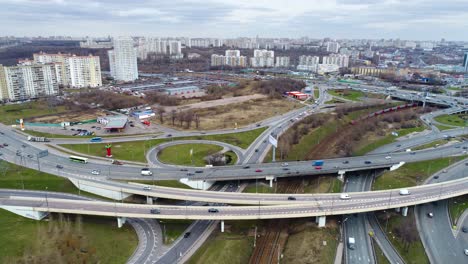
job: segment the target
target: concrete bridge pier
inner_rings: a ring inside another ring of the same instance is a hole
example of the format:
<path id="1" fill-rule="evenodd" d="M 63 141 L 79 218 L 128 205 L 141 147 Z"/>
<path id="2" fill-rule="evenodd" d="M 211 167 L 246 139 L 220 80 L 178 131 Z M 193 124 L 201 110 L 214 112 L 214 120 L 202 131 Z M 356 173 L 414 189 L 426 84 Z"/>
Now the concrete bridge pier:
<path id="1" fill-rule="evenodd" d="M 267 175 L 266 180 L 269 180 L 269 185 L 271 189 L 273 186 L 273 180 L 276 178 L 273 176 L 268 176 Z"/>
<path id="2" fill-rule="evenodd" d="M 344 182 L 344 176 L 346 172 L 345 170 L 339 170 L 338 173 L 339 177 L 338 175 L 338 179 L 342 182 Z"/>
<path id="3" fill-rule="evenodd" d="M 221 220 L 221 232 L 224 233 L 224 220 Z"/>
<path id="4" fill-rule="evenodd" d="M 399 213 L 401 210 L 402 209 L 398 207 L 394 209 L 396 210 L 395 211 Z"/>
<path id="5" fill-rule="evenodd" d="M 119 217 L 117 218 L 118 228 L 121 228 L 126 222 L 126 217 Z"/>
<path id="6" fill-rule="evenodd" d="M 146 204 L 153 204 L 153 197 L 147 196 L 146 197 Z"/>
<path id="7" fill-rule="evenodd" d="M 402 216 L 407 216 L 408 211 L 408 207 L 403 207 L 402 210 Z"/>
<path id="8" fill-rule="evenodd" d="M 316 219 L 316 225 L 317 223 L 319 228 L 325 227 L 326 223 L 326 216 L 317 216 Z"/>
<path id="9" fill-rule="evenodd" d="M 9 211 L 13 213 L 30 219 L 37 220 L 41 220 L 45 218 L 49 213 L 50 212 L 37 211 L 33 209 L 35 208 L 30 207 L 16 206 L 12 206 L 2 205 L 0 208 Z"/>

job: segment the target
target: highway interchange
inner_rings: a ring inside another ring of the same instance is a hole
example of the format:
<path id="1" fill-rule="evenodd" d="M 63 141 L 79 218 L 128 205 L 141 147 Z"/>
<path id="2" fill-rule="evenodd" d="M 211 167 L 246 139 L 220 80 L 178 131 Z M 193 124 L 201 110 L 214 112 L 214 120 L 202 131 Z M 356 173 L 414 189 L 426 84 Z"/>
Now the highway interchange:
<path id="1" fill-rule="evenodd" d="M 289 165 L 290 171 L 285 172 L 279 164 L 268 165 L 264 164 L 259 165 L 249 164 L 250 168 L 246 169 L 241 167 L 217 168 L 207 173 L 201 177 L 194 177 L 194 178 L 206 180 L 227 180 L 243 178 L 264 178 L 270 175 L 281 177 L 296 176 L 293 174 L 288 174 L 288 172 L 293 172 L 299 175 L 321 174 L 328 173 L 336 173 L 340 170 L 345 170 L 350 171 L 364 167 L 364 161 L 369 160 L 373 163 L 369 168 L 377 168 L 388 167 L 402 161 L 413 161 L 430 159 L 445 156 L 462 154 L 463 148 L 467 144 L 461 143 L 457 149 L 455 145 L 448 147 L 440 148 L 437 153 L 433 151 L 419 151 L 414 154 L 403 152 L 391 154 L 391 161 L 385 158 L 388 152 L 402 150 L 409 146 L 419 145 L 441 138 L 445 135 L 460 135 L 465 132 L 461 129 L 456 129 L 442 133 L 435 129 L 432 129 L 431 138 L 425 137 L 417 137 L 407 140 L 408 144 L 406 146 L 404 141 L 399 147 L 393 146 L 391 151 L 384 151 L 380 152 L 385 154 L 363 157 L 345 158 L 350 162 L 347 164 L 343 164 L 344 159 L 325 160 L 326 165 L 319 171 L 315 171 L 311 165 L 311 162 L 294 162 Z M 60 157 L 50 154 L 49 156 L 41 159 L 41 169 L 52 173 L 70 177 L 77 176 L 85 176 L 89 181 L 90 175 L 89 176 L 90 167 L 102 168 L 101 171 L 109 171 L 108 177 L 115 179 L 140 179 L 145 177 L 138 176 L 140 167 L 130 166 L 124 166 L 116 168 L 118 172 L 112 166 L 98 162 L 89 164 L 82 166 L 79 164 L 69 164 L 67 157 Z M 243 164 L 259 162 L 260 158 L 268 149 L 268 144 L 263 143 L 264 139 L 271 133 L 279 134 L 281 130 L 285 130 L 291 118 L 306 110 L 301 109 L 292 113 L 286 114 L 278 119 L 272 118 L 269 122 L 262 122 L 262 125 L 269 127 L 251 146 L 246 152 L 247 154 Z M 256 198 L 255 201 L 261 203 L 260 212 L 257 216 L 268 217 L 267 207 L 262 206 L 268 204 L 286 204 L 291 203 L 294 205 L 287 205 L 294 207 L 295 212 L 310 210 L 310 205 L 304 206 L 298 206 L 286 199 L 287 195 L 280 195 L 277 197 L 272 197 Z M 34 154 L 39 150 L 35 147 L 43 147 L 38 144 L 33 147 L 28 144 L 20 135 L 12 133 L 10 130 L 3 131 L 12 138 L 12 145 L 11 154 L 17 149 L 21 149 L 18 142 L 23 142 L 27 150 Z M 302 202 L 313 203 L 321 202 L 320 207 L 330 210 L 330 199 L 325 195 L 313 198 L 300 195 L 294 195 L 298 201 L 296 203 Z M 179 170 L 172 167 L 156 169 L 162 173 L 158 176 L 158 180 L 163 179 L 177 179 L 185 177 Z M 66 175 L 67 173 L 56 169 L 54 165 L 58 163 L 63 163 L 68 170 L 73 170 L 75 175 Z M 34 162 L 33 160 L 22 159 L 23 165 L 28 165 L 33 168 Z M 144 195 L 153 195 L 146 192 L 142 193 L 140 185 L 134 193 Z M 353 194 L 351 201 L 358 201 L 360 194 Z M 213 202 L 212 197 L 205 197 L 198 201 L 204 201 Z M 245 201 L 248 199 L 238 199 L 238 204 L 250 204 Z M 257 168 L 262 168 L 263 173 L 252 173 Z M 444 187 L 439 188 L 439 192 L 447 188 L 451 190 L 449 184 Z M 159 192 L 159 198 L 161 189 L 154 189 L 158 187 L 152 187 L 154 192 Z M 118 140 L 134 140 L 137 138 L 126 138 Z M 106 178 L 97 180 L 104 182 L 109 182 Z M 339 201 L 338 197 L 333 197 L 331 201 Z M 432 190 L 432 196 L 436 197 L 436 191 Z M 178 199 L 187 200 L 187 195 Z M 64 142 L 53 142 L 56 143 L 71 143 L 68 140 Z M 189 215 L 187 208 L 185 211 L 185 217 Z M 412 198 L 416 198 L 416 192 L 411 195 Z M 244 130 L 256 128 L 256 126 L 252 126 Z M 394 193 L 395 197 L 398 197 L 397 189 Z M 220 211 L 217 215 L 221 216 L 224 212 Z M 195 191 L 198 193 L 206 193 L 208 192 Z M 419 140 L 424 143 L 414 143 Z M 206 210 L 206 206 L 199 210 Z M 218 202 L 220 197 L 215 196 Z M 259 149 L 262 151 L 254 151 L 254 149 Z M 191 193 L 190 200 L 194 197 Z M 239 194 L 230 196 L 238 197 Z M 314 109 L 310 109 L 309 115 Z M 199 132 L 205 134 L 211 132 Z M 458 185 L 461 186 L 466 189 L 465 185 Z M 335 204 L 335 210 L 339 208 Z M 187 135 L 182 132 L 181 136 Z M 421 199 L 425 194 L 421 194 Z M 228 133 L 233 131 L 224 131 Z M 443 197 L 439 195 L 438 199 Z M 56 206 L 53 200 L 53 206 Z M 13 145 L 17 142 L 17 146 Z M 17 159 L 15 163 L 19 163 Z M 192 199 L 196 201 L 198 198 Z M 226 207 L 222 207 L 224 211 Z M 37 161 L 35 165 L 37 168 Z"/>

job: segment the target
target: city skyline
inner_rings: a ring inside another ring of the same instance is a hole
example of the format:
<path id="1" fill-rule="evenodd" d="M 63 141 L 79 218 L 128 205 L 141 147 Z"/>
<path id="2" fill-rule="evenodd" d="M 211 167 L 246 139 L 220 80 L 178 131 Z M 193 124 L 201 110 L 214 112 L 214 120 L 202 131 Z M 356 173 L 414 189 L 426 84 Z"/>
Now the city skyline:
<path id="1" fill-rule="evenodd" d="M 145 0 L 135 3 L 119 0 L 114 1 L 104 0 L 84 0 L 79 2 L 66 0 L 0 0 L 0 32 L 5 35 L 23 36 L 54 35 L 88 36 L 119 35 L 195 36 L 224 38 L 245 36 L 250 37 L 258 35 L 262 37 L 289 37 L 294 38 L 304 36 L 315 38 L 329 37 L 334 38 L 364 38 L 368 39 L 395 38 L 417 40 L 438 40 L 442 39 L 468 41 L 468 34 L 459 34 L 468 27 L 468 2 L 459 0 L 442 1 L 430 0 L 387 0 L 377 3 L 373 1 L 343 0 L 332 1 L 316 0 L 306 1 L 302 0 L 282 1 L 210 0 L 206 1 L 190 0 L 157 1 Z"/>

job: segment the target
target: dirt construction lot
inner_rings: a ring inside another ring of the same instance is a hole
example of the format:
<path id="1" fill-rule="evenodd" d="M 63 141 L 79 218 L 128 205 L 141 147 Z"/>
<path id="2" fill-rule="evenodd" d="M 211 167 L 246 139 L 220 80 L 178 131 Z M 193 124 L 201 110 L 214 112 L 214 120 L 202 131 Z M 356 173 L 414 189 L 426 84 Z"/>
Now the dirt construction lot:
<path id="1" fill-rule="evenodd" d="M 106 116 L 107 111 L 102 110 L 98 109 L 92 109 L 84 111 L 76 112 L 78 111 L 73 111 L 57 114 L 34 117 L 27 120 L 27 122 L 39 123 L 55 123 L 55 124 L 63 122 L 77 122 L 95 119 L 99 116 Z"/>
<path id="2" fill-rule="evenodd" d="M 268 118 L 285 113 L 302 106 L 298 103 L 283 99 L 278 99 L 260 98 L 258 99 L 252 99 L 238 103 L 227 104 L 226 102 L 220 105 L 216 103 L 216 106 L 192 109 L 193 112 L 200 116 L 200 124 L 198 129 L 203 130 L 228 129 L 232 128 L 244 126 L 261 121 Z M 180 126 L 177 120 L 173 126 L 168 114 L 163 125 L 179 129 L 195 130 L 195 123 L 190 126 L 192 127 Z M 235 99 L 236 97 L 228 99 Z"/>
<path id="3" fill-rule="evenodd" d="M 220 106 L 228 105 L 229 104 L 240 103 L 251 100 L 258 99 L 262 99 L 267 97 L 267 96 L 259 94 L 252 94 L 254 95 L 249 95 L 233 97 L 230 97 L 217 100 L 207 101 L 180 106 L 171 107 L 167 107 L 165 108 L 166 112 L 169 112 L 173 110 L 179 111 L 180 110 L 182 111 L 192 109 L 197 109 L 213 107 Z"/>

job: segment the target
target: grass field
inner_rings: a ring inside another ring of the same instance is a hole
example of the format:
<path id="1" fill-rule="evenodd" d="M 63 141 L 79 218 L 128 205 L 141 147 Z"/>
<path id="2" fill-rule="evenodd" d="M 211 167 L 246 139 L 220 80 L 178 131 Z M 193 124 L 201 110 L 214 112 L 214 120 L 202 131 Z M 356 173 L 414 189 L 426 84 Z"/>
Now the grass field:
<path id="1" fill-rule="evenodd" d="M 342 92 L 337 90 L 328 90 L 327 92 L 331 95 L 343 98 L 348 100 L 355 101 L 360 101 L 360 98 L 364 96 L 364 93 L 359 91 L 349 90 L 343 90 Z"/>
<path id="2" fill-rule="evenodd" d="M 283 159 L 286 160 L 291 161 L 295 160 L 299 160 L 303 159 L 312 148 L 320 143 L 320 141 L 326 137 L 330 134 L 335 132 L 339 126 L 338 121 L 331 120 L 320 127 L 315 129 L 310 133 L 304 136 L 300 139 L 299 144 L 293 145 L 290 151 L 288 156 Z M 278 156 L 280 153 L 280 151 L 277 151 Z M 271 155 L 270 157 L 269 162 L 271 159 Z"/>
<path id="3" fill-rule="evenodd" d="M 65 192 L 70 193 L 78 194 L 78 189 L 67 179 L 46 173 L 12 164 L 1 160 L 0 163 L 0 188 L 22 189 L 33 190 L 45 190 L 47 186 L 49 191 Z"/>
<path id="4" fill-rule="evenodd" d="M 313 90 L 314 94 L 314 98 L 317 99 L 319 98 L 320 92 L 318 87 L 314 87 Z"/>
<path id="5" fill-rule="evenodd" d="M 275 193 L 275 188 L 273 187 L 269 187 L 268 182 L 258 181 L 258 183 L 254 183 L 256 182 L 250 184 L 245 188 L 243 192 L 246 193 Z"/>
<path id="6" fill-rule="evenodd" d="M 182 144 L 180 145 L 170 146 L 161 150 L 158 154 L 158 158 L 161 162 L 169 164 L 182 165 L 204 166 L 207 164 L 204 159 L 205 157 L 216 153 L 222 150 L 224 148 L 216 145 L 200 144 Z M 192 155 L 190 155 L 191 149 L 192 151 Z"/>
<path id="7" fill-rule="evenodd" d="M 380 248 L 378 244 L 374 241 L 373 240 L 374 244 L 374 250 L 375 256 L 377 261 L 375 262 L 378 264 L 391 264 L 386 257 L 383 252 Z"/>
<path id="8" fill-rule="evenodd" d="M 444 140 L 438 140 L 430 143 L 425 144 L 417 147 L 412 148 L 412 150 L 419 150 L 431 148 L 438 147 L 448 143 L 450 141 Z"/>
<path id="9" fill-rule="evenodd" d="M 248 236 L 250 230 L 254 229 L 255 226 L 260 226 L 262 222 L 252 221 L 225 221 L 225 233 L 221 233 L 217 231 L 204 243 L 190 259 L 187 263 L 194 264 L 239 264 L 248 263 L 248 262 L 253 250 L 253 237 Z"/>
<path id="10" fill-rule="evenodd" d="M 131 226 L 125 225 L 121 228 L 117 227 L 116 219 L 102 217 L 66 215 L 62 216 L 53 214 L 51 221 L 38 221 L 25 218 L 0 209 L 0 218 L 1 222 L 0 229 L 0 263 L 120 263 L 124 264 L 132 254 L 138 243 L 136 234 Z"/>
<path id="11" fill-rule="evenodd" d="M 376 179 L 373 185 L 373 190 L 379 190 L 394 189 L 419 185 L 423 183 L 426 179 L 434 173 L 452 164 L 465 158 L 466 157 L 449 157 L 426 161 L 419 162 L 407 163 L 397 170 L 393 171 L 388 171 L 383 174 Z"/>
<path id="12" fill-rule="evenodd" d="M 122 142 L 113 144 L 112 149 L 112 153 L 115 159 L 142 162 L 146 162 L 146 151 L 159 144 L 173 140 L 187 140 L 191 139 L 198 140 L 211 140 L 224 142 L 244 148 L 246 148 L 267 128 L 260 128 L 254 130 L 243 132 L 228 134 L 212 135 L 188 137 L 169 138 L 159 139 L 153 139 L 144 141 Z M 108 143 L 94 143 L 90 144 L 64 144 L 59 146 L 81 153 L 93 156 L 105 157 L 106 153 L 105 146 Z"/>
<path id="13" fill-rule="evenodd" d="M 356 151 L 355 151 L 354 155 L 359 156 L 363 155 L 382 146 L 395 142 L 397 137 L 394 136 L 390 134 L 383 138 L 376 140 L 368 142 L 361 148 Z M 426 128 L 422 126 L 419 127 L 402 129 L 400 129 L 396 131 L 399 135 L 399 137 L 401 137 L 409 134 L 415 132 L 420 132 L 422 131 Z"/>
<path id="14" fill-rule="evenodd" d="M 438 116 L 434 118 L 437 122 L 439 122 L 443 124 L 461 127 L 467 127 L 468 125 L 468 114 L 454 114 L 452 115 L 444 115 Z"/>
<path id="15" fill-rule="evenodd" d="M 25 119 L 38 116 L 52 114 L 57 114 L 62 113 L 67 111 L 64 106 L 52 107 L 48 107 L 47 103 L 43 101 L 36 101 L 27 103 L 6 105 L 0 106 L 0 122 L 7 125 L 16 124 L 16 120 L 21 119 Z"/>
<path id="16" fill-rule="evenodd" d="M 76 252 L 66 248 L 57 248 L 56 242 L 67 237 L 87 249 L 88 253 L 79 255 L 80 257 L 87 256 L 92 263 L 125 263 L 137 245 L 136 236 L 132 228 L 127 225 L 120 229 L 116 228 L 116 222 L 114 218 L 105 218 L 86 216 L 79 222 L 80 229 L 64 228 L 62 223 L 54 220 L 50 222 L 31 220 L 0 210 L 0 257 L 0 263 L 17 263 L 24 256 L 30 256 L 41 257 L 45 263 L 55 263 L 55 252 L 64 252 L 64 261 L 70 257 L 76 258 Z M 8 163 L 0 160 L 0 188 L 23 189 L 57 191 L 78 194 L 78 189 L 67 179 Z M 59 237 L 49 230 L 63 230 L 64 235 Z M 71 226 L 79 225 L 72 215 L 69 222 Z M 45 239 L 30 239 L 45 236 L 54 238 L 53 240 Z M 81 191 L 81 195 L 96 197 L 96 196 Z M 83 238 L 78 239 L 79 234 Z"/>
<path id="17" fill-rule="evenodd" d="M 439 124 L 435 124 L 435 125 L 438 129 L 442 131 L 447 130 L 454 129 L 454 127 L 450 126 L 443 125 Z"/>
<path id="18" fill-rule="evenodd" d="M 165 187 L 175 188 L 188 189 L 192 189 L 192 188 L 182 183 L 177 180 L 157 180 L 153 181 L 149 179 L 147 180 L 140 180 L 124 181 L 121 182 L 127 182 L 140 183 L 145 184 L 158 186 Z"/>
<path id="19" fill-rule="evenodd" d="M 384 230 L 386 226 L 386 234 L 388 238 L 400 254 L 407 264 L 428 264 L 429 262 L 424 249 L 417 230 L 415 226 L 415 222 L 413 208 L 415 207 L 410 207 L 408 211 L 408 215 L 405 217 L 400 214 L 396 213 L 391 213 L 391 216 L 388 220 L 388 224 L 383 218 L 384 212 L 378 212 L 378 217 L 380 224 Z M 413 236 L 416 238 L 413 242 L 408 243 L 404 242 L 402 238 L 395 230 L 399 227 L 405 226 L 406 225 L 415 227 L 411 230 L 407 230 L 407 232 L 414 232 Z"/>
<path id="20" fill-rule="evenodd" d="M 330 176 L 317 176 L 319 177 L 309 178 L 304 181 L 304 193 L 340 193 L 341 191 L 342 186 L 342 182 L 337 179 L 336 177 Z"/>
<path id="21" fill-rule="evenodd" d="M 305 226 L 289 235 L 285 248 L 283 252 L 283 256 L 281 263 L 301 264 L 314 263 L 321 263 L 326 264 L 334 262 L 339 236 L 337 227 L 333 227 L 319 228 L 314 225 L 305 225 Z M 323 244 L 325 240 L 326 245 Z"/>
<path id="22" fill-rule="evenodd" d="M 456 223 L 458 218 L 462 215 L 464 211 L 468 209 L 468 195 L 463 195 L 465 196 L 461 196 L 450 199 L 448 204 L 449 206 L 449 212 L 451 217 L 452 223 L 454 226 Z"/>
<path id="23" fill-rule="evenodd" d="M 163 239 L 164 237 L 163 243 L 167 245 L 172 244 L 178 237 L 184 233 L 184 231 L 194 222 L 191 220 L 176 220 L 167 219 L 163 220 L 160 220 L 159 222 L 161 226 L 163 233 Z"/>

